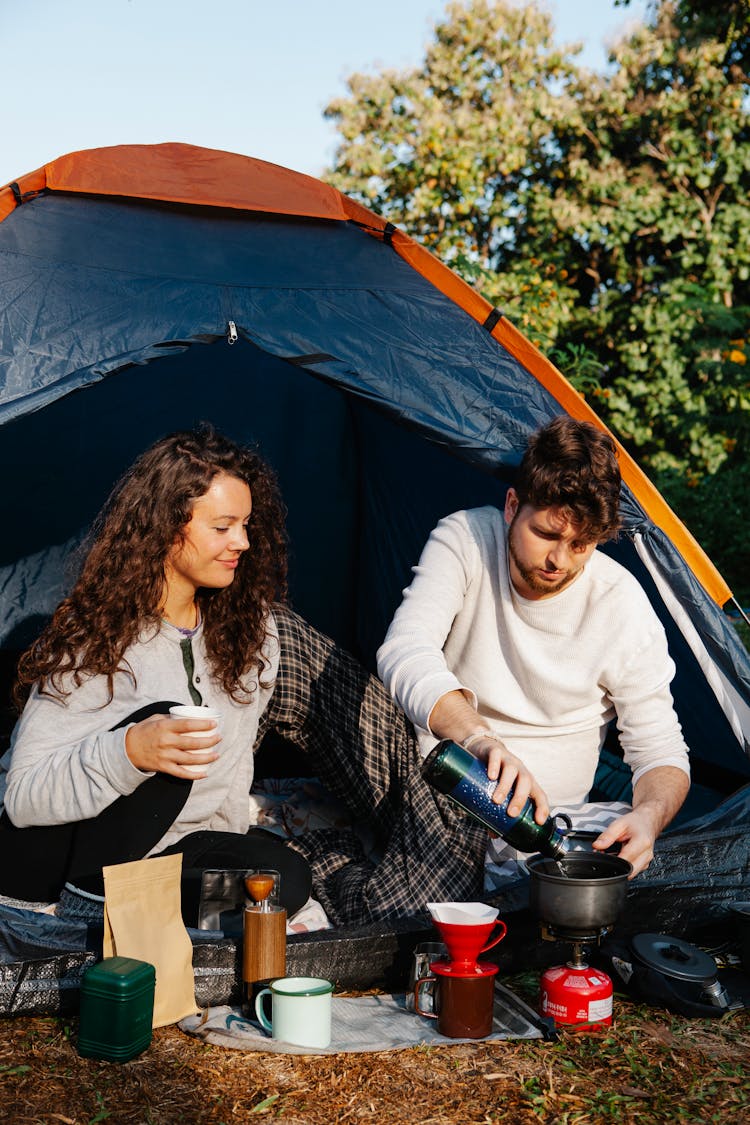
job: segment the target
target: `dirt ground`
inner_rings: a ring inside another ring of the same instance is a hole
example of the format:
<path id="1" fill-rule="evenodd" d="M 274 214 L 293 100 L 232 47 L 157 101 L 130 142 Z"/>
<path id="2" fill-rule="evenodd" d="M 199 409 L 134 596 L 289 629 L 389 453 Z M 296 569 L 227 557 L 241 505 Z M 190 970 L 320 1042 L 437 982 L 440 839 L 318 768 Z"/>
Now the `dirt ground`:
<path id="1" fill-rule="evenodd" d="M 424 1047 L 391 1052 L 324 1056 L 281 1056 L 208 1046 L 173 1027 L 156 1029 L 150 1047 L 125 1065 L 81 1058 L 76 1051 L 76 1019 L 29 1017 L 6 1018 L 0 1022 L 0 1120 L 15 1125 L 90 1125 L 105 1121 L 119 1125 L 225 1125 L 262 1118 L 287 1125 L 330 1125 L 335 1122 L 414 1123 L 425 1125 L 539 1125 L 597 1125 L 601 1122 L 672 1123 L 742 1122 L 750 1119 L 750 1015 L 744 1010 L 710 1020 L 689 1020 L 615 996 L 615 1025 L 587 1034 L 567 1030 L 552 1044 L 538 1040 Z M 531 1002 L 534 982 L 507 982 Z"/>

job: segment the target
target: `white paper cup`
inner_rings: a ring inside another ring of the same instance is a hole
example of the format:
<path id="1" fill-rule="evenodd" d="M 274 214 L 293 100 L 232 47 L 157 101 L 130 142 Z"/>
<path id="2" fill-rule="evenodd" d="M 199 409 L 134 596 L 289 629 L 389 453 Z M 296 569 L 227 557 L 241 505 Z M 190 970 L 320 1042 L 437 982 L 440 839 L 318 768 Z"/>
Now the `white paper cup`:
<path id="1" fill-rule="evenodd" d="M 218 728 L 219 712 L 215 709 L 206 706 L 188 705 L 177 705 L 170 707 L 169 713 L 171 717 L 183 719 L 213 719 L 214 728 Z M 203 763 L 194 766 L 188 765 L 184 767 L 189 773 L 202 774 L 210 770 L 212 763 Z M 182 732 L 185 737 L 201 738 L 212 733 L 211 727 L 207 729 Z M 190 753 L 203 754 L 205 749 L 186 752 Z M 217 746 L 210 749 L 216 750 Z"/>

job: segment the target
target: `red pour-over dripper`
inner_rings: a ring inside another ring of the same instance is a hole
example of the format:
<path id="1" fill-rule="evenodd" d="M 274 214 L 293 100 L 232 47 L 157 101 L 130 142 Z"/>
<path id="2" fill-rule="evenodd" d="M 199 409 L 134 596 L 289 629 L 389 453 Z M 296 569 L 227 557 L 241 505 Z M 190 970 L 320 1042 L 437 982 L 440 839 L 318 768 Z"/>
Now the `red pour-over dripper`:
<path id="1" fill-rule="evenodd" d="M 500 942 L 506 933 L 507 927 L 503 921 L 493 920 L 467 924 L 441 922 L 433 917 L 433 922 L 448 950 L 451 963 L 456 967 L 475 968 L 479 955 L 486 952 Z M 498 931 L 488 940 L 496 927 Z"/>

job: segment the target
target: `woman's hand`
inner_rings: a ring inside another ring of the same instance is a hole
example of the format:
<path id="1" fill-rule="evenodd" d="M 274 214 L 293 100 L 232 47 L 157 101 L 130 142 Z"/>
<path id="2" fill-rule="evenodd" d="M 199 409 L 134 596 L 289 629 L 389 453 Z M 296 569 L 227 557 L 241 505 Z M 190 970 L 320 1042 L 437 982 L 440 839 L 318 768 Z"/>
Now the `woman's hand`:
<path id="1" fill-rule="evenodd" d="M 546 795 L 533 776 L 520 759 L 510 752 L 499 738 L 488 731 L 486 735 L 482 732 L 476 732 L 469 740 L 471 753 L 486 764 L 489 779 L 499 781 L 492 795 L 493 803 L 502 804 L 511 788 L 515 786 L 513 796 L 506 810 L 510 816 L 518 816 L 527 800 L 530 796 L 536 806 L 535 821 L 539 824 L 543 824 L 549 816 L 549 807 Z"/>
<path id="2" fill-rule="evenodd" d="M 125 745 L 128 758 L 135 767 L 144 772 L 159 772 L 191 780 L 207 776 L 185 768 L 191 766 L 207 767 L 210 763 L 217 760 L 219 756 L 213 749 L 221 740 L 219 728 L 213 720 L 192 718 L 177 719 L 166 715 L 154 715 L 129 727 L 125 737 Z M 205 731 L 205 735 L 199 738 L 186 732 Z"/>

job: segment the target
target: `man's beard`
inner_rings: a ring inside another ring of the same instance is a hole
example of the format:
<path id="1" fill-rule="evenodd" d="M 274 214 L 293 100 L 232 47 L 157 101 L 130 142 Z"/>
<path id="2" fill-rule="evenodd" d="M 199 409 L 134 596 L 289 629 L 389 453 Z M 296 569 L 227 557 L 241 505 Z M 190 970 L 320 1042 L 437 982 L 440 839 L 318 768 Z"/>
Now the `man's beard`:
<path id="1" fill-rule="evenodd" d="M 508 543 L 509 553 L 518 571 L 528 588 L 536 593 L 547 595 L 556 594 L 572 582 L 578 575 L 582 568 L 566 571 L 560 580 L 553 584 L 545 582 L 538 578 L 535 570 L 528 568 L 522 561 L 515 548 L 513 530 L 517 515 L 515 515 L 510 523 L 508 533 Z"/>

